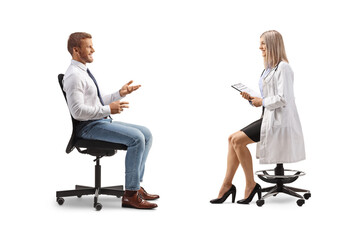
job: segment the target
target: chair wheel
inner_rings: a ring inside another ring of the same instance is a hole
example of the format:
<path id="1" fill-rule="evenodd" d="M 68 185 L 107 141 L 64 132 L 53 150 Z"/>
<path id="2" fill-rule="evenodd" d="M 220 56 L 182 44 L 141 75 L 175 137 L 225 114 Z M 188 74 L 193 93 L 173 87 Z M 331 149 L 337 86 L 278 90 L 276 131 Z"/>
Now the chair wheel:
<path id="1" fill-rule="evenodd" d="M 77 195 L 78 198 L 81 198 L 83 196 L 81 195 Z"/>
<path id="2" fill-rule="evenodd" d="M 98 203 L 94 206 L 97 211 L 100 211 L 102 209 L 102 205 L 99 203 Z"/>
<path id="3" fill-rule="evenodd" d="M 265 201 L 261 199 L 256 201 L 257 206 L 261 207 L 265 202 Z"/>
<path id="4" fill-rule="evenodd" d="M 59 197 L 58 196 L 57 200 L 56 200 L 59 205 L 62 205 L 63 204 L 65 200 L 63 198 Z"/>
<path id="5" fill-rule="evenodd" d="M 305 192 L 304 197 L 306 200 L 310 198 L 311 197 L 311 193 L 306 193 Z"/>
<path id="6" fill-rule="evenodd" d="M 298 206 L 302 206 L 305 202 L 305 200 L 303 199 L 299 199 L 298 201 L 297 199 L 297 204 Z"/>
<path id="7" fill-rule="evenodd" d="M 118 195 L 115 197 L 120 198 L 121 198 L 121 195 Z"/>

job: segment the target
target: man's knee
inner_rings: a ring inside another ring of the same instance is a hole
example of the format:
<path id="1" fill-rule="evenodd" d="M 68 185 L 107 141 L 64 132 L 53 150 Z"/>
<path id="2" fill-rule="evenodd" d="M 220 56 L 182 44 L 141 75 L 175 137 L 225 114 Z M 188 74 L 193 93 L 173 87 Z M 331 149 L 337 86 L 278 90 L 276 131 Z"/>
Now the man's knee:
<path id="1" fill-rule="evenodd" d="M 134 131 L 132 136 L 134 143 L 132 143 L 136 146 L 143 148 L 145 148 L 145 137 L 143 133 L 141 131 L 137 130 L 138 131 Z"/>
<path id="2" fill-rule="evenodd" d="M 150 143 L 151 144 L 153 136 L 152 138 L 152 134 L 151 131 L 147 128 L 145 126 L 145 132 L 143 133 L 146 141 L 146 143 Z"/>
<path id="3" fill-rule="evenodd" d="M 151 132 L 147 127 L 143 126 L 138 126 L 137 129 L 141 132 L 145 139 L 145 143 L 148 144 L 150 143 L 151 145 L 152 141 L 152 134 Z"/>

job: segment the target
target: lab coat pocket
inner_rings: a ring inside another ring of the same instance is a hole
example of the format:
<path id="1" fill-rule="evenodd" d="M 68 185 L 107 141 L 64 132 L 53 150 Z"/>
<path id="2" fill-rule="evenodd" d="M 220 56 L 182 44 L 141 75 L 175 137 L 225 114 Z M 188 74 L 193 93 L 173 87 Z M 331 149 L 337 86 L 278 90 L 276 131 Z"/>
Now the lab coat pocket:
<path id="1" fill-rule="evenodd" d="M 282 108 L 278 108 L 274 110 L 273 119 L 273 127 L 281 127 L 283 125 L 282 122 Z"/>

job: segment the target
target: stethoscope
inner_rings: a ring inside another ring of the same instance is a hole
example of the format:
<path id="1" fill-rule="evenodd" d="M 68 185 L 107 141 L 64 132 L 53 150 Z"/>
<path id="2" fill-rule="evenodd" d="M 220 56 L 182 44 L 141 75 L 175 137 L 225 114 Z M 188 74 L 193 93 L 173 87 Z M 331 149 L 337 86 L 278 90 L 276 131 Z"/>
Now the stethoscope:
<path id="1" fill-rule="evenodd" d="M 260 78 L 264 79 L 263 80 L 274 70 L 274 72 L 270 80 L 269 81 L 274 77 L 275 73 L 276 72 L 281 61 L 281 59 L 278 64 L 270 71 L 268 73 L 266 76 L 262 77 L 263 73 L 267 70 L 265 69 L 264 69 L 260 76 Z M 262 111 L 262 116 L 264 115 L 264 111 L 265 109 L 263 106 Z"/>
<path id="2" fill-rule="evenodd" d="M 278 64 L 277 64 L 273 70 L 269 71 L 267 75 L 262 78 L 265 79 L 274 69 L 274 72 L 273 77 L 278 68 L 281 61 L 281 59 Z M 263 73 L 267 70 L 265 69 L 264 69 L 261 74 L 260 77 L 262 77 Z"/>

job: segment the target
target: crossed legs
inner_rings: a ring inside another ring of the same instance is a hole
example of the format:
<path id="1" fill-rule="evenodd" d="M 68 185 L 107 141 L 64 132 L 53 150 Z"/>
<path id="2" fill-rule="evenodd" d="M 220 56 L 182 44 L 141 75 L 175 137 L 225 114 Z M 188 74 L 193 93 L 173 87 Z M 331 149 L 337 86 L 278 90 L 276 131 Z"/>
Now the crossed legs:
<path id="1" fill-rule="evenodd" d="M 247 198 L 256 185 L 254 178 L 253 169 L 252 158 L 250 153 L 247 147 L 248 144 L 254 143 L 244 132 L 239 131 L 230 135 L 228 139 L 228 146 L 227 167 L 226 174 L 223 183 L 219 192 L 218 198 L 221 198 L 224 194 L 226 192 L 231 188 L 233 179 L 236 172 L 240 163 L 242 167 L 245 175 L 246 183 L 244 198 Z"/>

